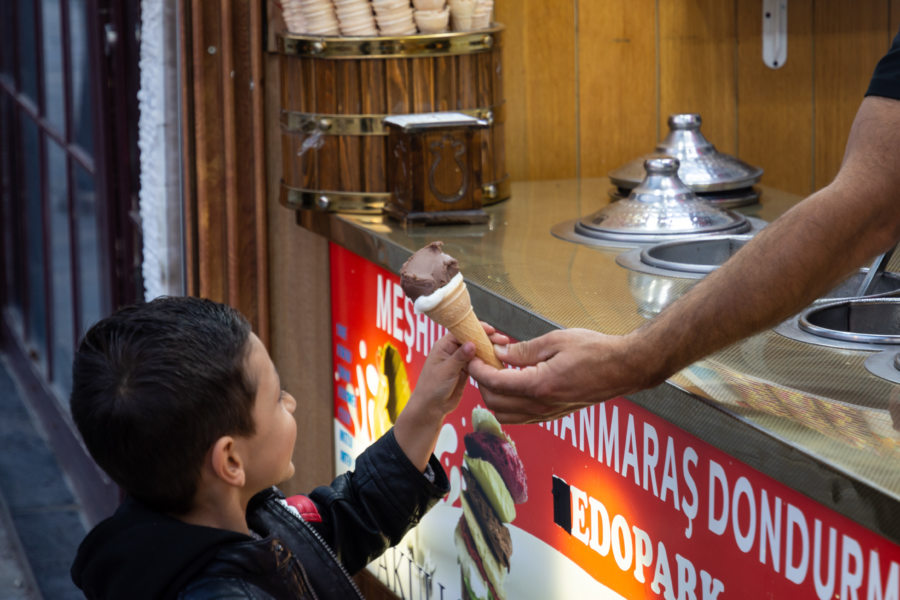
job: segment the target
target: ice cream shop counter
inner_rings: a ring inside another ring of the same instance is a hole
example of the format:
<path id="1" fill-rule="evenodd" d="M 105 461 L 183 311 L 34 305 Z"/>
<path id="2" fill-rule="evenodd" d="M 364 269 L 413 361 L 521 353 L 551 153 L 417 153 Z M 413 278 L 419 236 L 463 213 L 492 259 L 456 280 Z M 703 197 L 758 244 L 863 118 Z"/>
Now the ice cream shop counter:
<path id="1" fill-rule="evenodd" d="M 890 300 L 890 280 L 862 300 L 847 300 L 860 285 L 854 280 L 794 319 L 694 364 L 655 389 L 588 408 L 552 423 L 501 427 L 480 412 L 481 397 L 470 380 L 460 406 L 443 427 L 436 452 L 451 480 L 451 491 L 399 545 L 368 567 L 399 598 L 761 598 L 900 598 L 900 361 L 897 357 L 897 305 Z M 426 316 L 416 314 L 399 285 L 399 268 L 414 251 L 437 239 L 458 260 L 477 315 L 515 339 L 527 339 L 560 327 L 582 327 L 616 335 L 635 329 L 695 283 L 706 270 L 682 269 L 672 263 L 711 263 L 714 255 L 726 255 L 800 199 L 760 185 L 760 201 L 732 209 L 751 224 L 741 235 L 711 236 L 700 250 L 680 244 L 639 245 L 620 240 L 599 243 L 579 236 L 590 215 L 612 203 L 608 179 L 512 183 L 511 199 L 486 207 L 487 223 L 466 225 L 404 225 L 377 214 L 346 214 L 297 210 L 298 224 L 330 240 L 334 390 L 335 463 L 339 471 L 351 468 L 358 453 L 387 428 L 408 400 L 431 344 L 444 332 Z M 493 452 L 478 452 L 477 437 L 494 436 Z M 862 335 L 852 336 L 836 323 L 862 323 Z"/>

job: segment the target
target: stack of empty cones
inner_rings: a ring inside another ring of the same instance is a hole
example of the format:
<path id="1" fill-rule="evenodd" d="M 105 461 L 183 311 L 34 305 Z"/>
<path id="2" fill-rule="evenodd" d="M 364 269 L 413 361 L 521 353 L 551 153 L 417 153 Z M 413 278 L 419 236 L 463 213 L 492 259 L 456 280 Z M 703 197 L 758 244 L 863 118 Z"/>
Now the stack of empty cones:
<path id="1" fill-rule="evenodd" d="M 293 17 L 299 16 L 299 24 L 305 27 L 304 33 L 309 33 L 332 36 L 339 35 L 339 25 L 332 0 L 284 0 L 282 8 L 285 15 L 290 14 Z M 291 32 L 290 24 L 285 16 L 285 20 Z"/>
<path id="2" fill-rule="evenodd" d="M 446 5 L 444 0 L 412 0 L 415 8 L 414 15 L 416 24 L 420 33 L 439 33 L 449 31 L 450 9 Z"/>
<path id="3" fill-rule="evenodd" d="M 348 36 L 377 36 L 378 32 L 370 4 L 368 0 L 333 0 L 339 22 L 339 27 L 341 35 Z"/>
<path id="4" fill-rule="evenodd" d="M 420 33 L 426 34 L 452 31 L 470 31 L 490 28 L 494 0 L 448 0 L 426 0 L 404 0 L 282 0 L 282 12 L 287 29 L 291 33 L 330 36 L 338 35 L 349 36 L 402 36 Z"/>
<path id="5" fill-rule="evenodd" d="M 477 30 L 486 29 L 491 26 L 494 0 L 477 0 L 475 8 L 473 12 L 473 17 L 471 25 L 471 30 Z"/>
<path id="6" fill-rule="evenodd" d="M 472 23 L 477 0 L 449 0 L 451 15 L 452 26 L 454 31 L 468 31 L 472 29 Z"/>
<path id="7" fill-rule="evenodd" d="M 413 11 L 408 0 L 372 0 L 371 4 L 375 12 L 375 17 L 380 35 L 411 35 L 418 32 L 413 17 Z"/>
<path id="8" fill-rule="evenodd" d="M 287 30 L 291 32 L 301 33 L 305 33 L 309 30 L 303 17 L 303 13 L 298 0 L 284 0 L 282 4 L 282 14 Z"/>

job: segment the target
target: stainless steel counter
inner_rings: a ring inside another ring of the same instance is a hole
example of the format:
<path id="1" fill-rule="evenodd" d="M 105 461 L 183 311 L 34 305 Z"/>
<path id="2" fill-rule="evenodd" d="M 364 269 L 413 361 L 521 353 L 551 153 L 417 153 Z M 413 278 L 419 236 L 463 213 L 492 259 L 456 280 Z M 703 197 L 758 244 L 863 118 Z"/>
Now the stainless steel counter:
<path id="1" fill-rule="evenodd" d="M 757 469 L 900 544 L 900 435 L 891 417 L 892 404 L 900 405 L 900 386 L 870 374 L 862 365 L 872 352 L 837 349 L 795 341 L 771 331 L 743 341 L 683 371 L 662 386 L 629 398 Z M 696 280 L 634 274 L 614 261 L 627 247 L 591 247 L 553 238 L 549 229 L 557 223 L 593 212 L 609 202 L 607 179 L 514 182 L 511 200 L 487 208 L 490 218 L 488 225 L 407 227 L 381 217 L 298 212 L 299 224 L 396 273 L 409 254 L 432 240 L 443 240 L 447 252 L 459 259 L 477 315 L 517 339 L 526 339 L 559 327 L 584 327 L 611 334 L 623 334 L 637 327 L 665 301 L 686 291 Z M 762 202 L 738 211 L 770 222 L 801 198 L 761 186 Z"/>

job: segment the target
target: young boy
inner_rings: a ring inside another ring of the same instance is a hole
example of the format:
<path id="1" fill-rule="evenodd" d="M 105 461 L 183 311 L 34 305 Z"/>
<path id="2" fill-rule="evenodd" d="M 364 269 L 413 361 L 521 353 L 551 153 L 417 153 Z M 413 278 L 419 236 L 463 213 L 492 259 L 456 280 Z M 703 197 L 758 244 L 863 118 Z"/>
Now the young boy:
<path id="1" fill-rule="evenodd" d="M 77 351 L 73 368 L 72 415 L 93 458 L 128 495 L 116 513 L 93 529 L 82 542 L 72 569 L 73 579 L 89 598 L 340 598 L 361 598 L 350 576 L 395 543 L 449 490 L 448 478 L 432 453 L 445 416 L 457 406 L 466 380 L 465 368 L 475 351 L 472 342 L 460 345 L 449 335 L 433 346 L 411 398 L 392 429 L 357 458 L 356 468 L 310 494 L 287 499 L 273 486 L 293 475 L 292 453 L 297 433 L 294 398 L 281 388 L 279 376 L 264 346 L 238 311 L 206 299 L 166 298 L 123 309 L 90 328 Z"/>

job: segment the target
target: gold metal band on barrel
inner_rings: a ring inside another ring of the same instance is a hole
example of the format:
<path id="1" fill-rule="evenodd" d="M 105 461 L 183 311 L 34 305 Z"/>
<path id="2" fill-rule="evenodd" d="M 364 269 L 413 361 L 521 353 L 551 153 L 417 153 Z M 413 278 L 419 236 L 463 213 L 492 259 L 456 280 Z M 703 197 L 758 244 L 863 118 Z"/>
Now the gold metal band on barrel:
<path id="1" fill-rule="evenodd" d="M 282 205 L 295 210 L 315 210 L 327 212 L 342 212 L 358 214 L 380 214 L 385 202 L 389 200 L 391 193 L 371 192 L 367 193 L 326 190 L 310 190 L 291 187 L 282 182 L 281 186 L 280 201 Z M 506 176 L 498 181 L 482 185 L 483 204 L 488 205 L 502 201 L 510 196 L 510 178 Z"/>
<path id="2" fill-rule="evenodd" d="M 333 59 L 395 58 L 404 57 L 472 54 L 491 50 L 499 41 L 498 33 L 503 30 L 503 26 L 496 26 L 489 29 L 473 32 L 463 32 L 401 36 L 357 37 L 328 37 L 287 34 L 279 35 L 277 39 L 278 51 L 283 54 Z"/>
<path id="3" fill-rule="evenodd" d="M 281 187 L 281 203 L 286 207 L 297 210 L 316 210 L 328 212 L 345 212 L 365 214 L 380 214 L 385 203 L 390 197 L 390 193 L 366 193 L 300 189 L 291 187 L 282 182 Z"/>
<path id="4" fill-rule="evenodd" d="M 281 115 L 281 127 L 283 132 L 311 134 L 318 132 L 324 135 L 339 135 L 382 136 L 387 135 L 387 130 L 383 123 L 383 119 L 391 115 L 375 115 L 371 114 L 363 115 L 308 113 L 282 110 Z M 496 123 L 505 123 L 505 102 L 497 106 L 488 108 L 478 108 L 455 111 L 487 121 L 489 125 Z"/>

